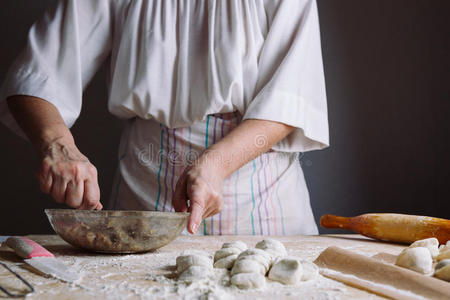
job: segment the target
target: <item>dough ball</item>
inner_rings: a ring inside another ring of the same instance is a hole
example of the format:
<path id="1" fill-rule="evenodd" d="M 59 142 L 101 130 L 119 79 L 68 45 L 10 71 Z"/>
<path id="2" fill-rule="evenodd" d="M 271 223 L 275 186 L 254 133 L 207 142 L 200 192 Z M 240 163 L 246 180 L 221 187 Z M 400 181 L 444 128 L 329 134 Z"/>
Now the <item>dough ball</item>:
<path id="1" fill-rule="evenodd" d="M 214 257 L 214 262 L 231 255 L 237 255 L 241 253 L 242 252 L 239 248 L 233 247 L 229 247 L 231 248 L 223 248 L 216 251 Z"/>
<path id="2" fill-rule="evenodd" d="M 437 254 L 436 260 L 439 261 L 447 259 L 450 259 L 450 248 L 448 248 L 447 246 L 441 250 L 439 254 L 438 256 Z"/>
<path id="3" fill-rule="evenodd" d="M 209 253 L 201 250 L 191 249 L 186 249 L 181 252 L 179 256 L 196 255 L 200 256 L 204 256 L 212 258 L 212 255 Z"/>
<path id="4" fill-rule="evenodd" d="M 226 257 L 222 258 L 218 260 L 214 263 L 214 268 L 229 269 L 231 269 L 233 266 L 238 256 L 237 254 L 233 254 L 235 255 L 230 255 Z"/>
<path id="5" fill-rule="evenodd" d="M 446 260 L 442 260 L 436 264 L 435 269 L 436 272 L 439 269 L 448 265 L 450 265 L 450 259 L 444 259 Z"/>
<path id="6" fill-rule="evenodd" d="M 300 261 L 303 269 L 303 272 L 301 280 L 304 281 L 315 279 L 318 275 L 319 273 L 319 269 L 314 263 L 304 260 L 302 260 Z"/>
<path id="7" fill-rule="evenodd" d="M 303 269 L 301 263 L 296 259 L 284 258 L 277 261 L 272 267 L 269 272 L 268 277 L 271 280 L 280 282 L 280 283 L 292 285 L 297 283 L 302 279 Z"/>
<path id="8" fill-rule="evenodd" d="M 428 239 L 419 240 L 412 243 L 409 247 L 410 248 L 420 247 L 424 247 L 428 249 L 433 257 L 436 257 L 439 253 L 439 241 L 435 238 L 426 238 Z"/>
<path id="9" fill-rule="evenodd" d="M 235 241 L 233 242 L 228 242 L 223 244 L 222 247 L 223 248 L 237 248 L 241 250 L 242 251 L 246 250 L 248 248 L 246 244 L 244 242 L 240 241 Z"/>
<path id="10" fill-rule="evenodd" d="M 269 253 L 274 257 L 282 256 L 286 256 L 288 254 L 287 253 L 286 249 L 282 243 L 276 240 L 272 239 L 266 239 L 261 241 L 256 244 L 255 248 L 264 250 L 265 251 Z"/>
<path id="11" fill-rule="evenodd" d="M 442 260 L 436 265 L 435 270 L 434 276 L 440 279 L 450 282 L 450 259 L 446 259 Z"/>
<path id="12" fill-rule="evenodd" d="M 209 268 L 202 266 L 193 265 L 184 270 L 179 276 L 177 280 L 190 283 L 206 278 L 210 273 L 210 268 Z"/>
<path id="13" fill-rule="evenodd" d="M 260 288 L 264 287 L 266 284 L 266 280 L 264 276 L 260 274 L 256 273 L 239 273 L 241 274 L 236 274 L 231 277 L 231 284 L 236 286 L 241 289 Z"/>
<path id="14" fill-rule="evenodd" d="M 212 261 L 210 257 L 201 255 L 184 255 L 176 257 L 177 273 L 181 273 L 191 266 L 200 266 L 209 269 L 213 268 L 212 267 Z"/>
<path id="15" fill-rule="evenodd" d="M 251 249 L 248 249 L 239 254 L 238 259 L 242 259 L 242 258 L 247 256 L 258 255 L 262 256 L 270 262 L 272 261 L 272 256 L 267 252 L 261 249 L 253 248 L 249 248 Z"/>
<path id="16" fill-rule="evenodd" d="M 426 274 L 431 273 L 432 269 L 432 258 L 430 252 L 428 248 L 422 247 L 416 247 L 412 248 L 407 248 L 402 251 L 397 258 L 395 264 L 402 267 L 421 273 Z"/>
<path id="17" fill-rule="evenodd" d="M 266 274 L 267 270 L 262 264 L 257 261 L 248 259 L 243 259 L 241 260 L 237 260 L 234 265 L 231 271 L 231 275 L 242 273 L 258 273 L 264 276 Z"/>
<path id="18" fill-rule="evenodd" d="M 264 266 L 266 272 L 268 271 L 271 265 L 271 259 L 262 255 L 256 254 L 251 254 L 253 255 L 238 256 L 237 261 L 246 259 L 256 261 L 262 265 Z"/>

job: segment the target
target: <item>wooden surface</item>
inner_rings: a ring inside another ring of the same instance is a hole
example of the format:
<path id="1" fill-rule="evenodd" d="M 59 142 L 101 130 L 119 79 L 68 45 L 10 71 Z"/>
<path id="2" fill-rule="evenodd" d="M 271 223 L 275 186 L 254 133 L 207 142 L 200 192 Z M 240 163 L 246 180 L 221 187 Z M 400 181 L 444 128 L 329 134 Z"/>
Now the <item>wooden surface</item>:
<path id="1" fill-rule="evenodd" d="M 235 240 L 243 240 L 251 247 L 264 237 L 256 236 L 180 236 L 172 243 L 154 252 L 134 255 L 110 255 L 91 253 L 72 247 L 55 235 L 28 236 L 41 244 L 72 269 L 80 273 L 80 280 L 75 284 L 68 284 L 52 278 L 47 278 L 28 269 L 21 259 L 5 246 L 0 247 L 0 261 L 5 262 L 25 278 L 32 283 L 37 291 L 27 299 L 142 299 L 163 298 L 165 285 L 170 285 L 170 280 L 174 274 L 175 257 L 182 251 L 188 249 L 208 251 L 212 253 L 221 247 L 222 243 Z M 286 246 L 289 255 L 313 261 L 321 252 L 329 246 L 336 246 L 365 255 L 375 255 L 379 253 L 386 253 L 396 255 L 406 246 L 374 241 L 359 235 L 323 235 L 321 236 L 292 236 L 276 237 Z M 378 296 L 320 276 L 320 279 L 295 287 L 285 287 L 281 285 L 267 291 L 248 291 L 236 293 L 236 298 L 243 299 L 261 298 L 272 299 L 276 297 L 280 299 L 298 299 L 300 294 L 303 299 L 382 299 Z M 5 287 L 12 288 L 21 286 L 5 270 L 0 269 L 0 284 Z M 154 276 L 162 274 L 169 278 L 167 283 L 153 281 Z M 0 291 L 0 300 L 3 295 Z"/>

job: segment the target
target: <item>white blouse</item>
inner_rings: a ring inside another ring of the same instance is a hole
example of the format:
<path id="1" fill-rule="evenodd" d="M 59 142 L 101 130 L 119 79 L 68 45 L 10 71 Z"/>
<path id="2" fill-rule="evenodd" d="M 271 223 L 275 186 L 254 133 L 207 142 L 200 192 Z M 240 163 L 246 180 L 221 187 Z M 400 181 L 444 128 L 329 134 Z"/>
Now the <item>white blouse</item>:
<path id="1" fill-rule="evenodd" d="M 73 125 L 81 111 L 83 90 L 106 58 L 110 55 L 109 92 L 109 111 L 120 118 L 152 119 L 170 128 L 185 127 L 205 119 L 208 114 L 238 111 L 246 119 L 261 119 L 281 122 L 298 128 L 273 148 L 278 151 L 295 152 L 325 148 L 329 143 L 326 98 L 316 0 L 201 0 L 60 0 L 31 28 L 26 47 L 11 67 L 1 89 L 0 98 L 0 118 L 7 126 L 20 133 L 19 128 L 9 112 L 5 99 L 11 95 L 22 94 L 43 98 L 56 106 L 68 126 Z"/>

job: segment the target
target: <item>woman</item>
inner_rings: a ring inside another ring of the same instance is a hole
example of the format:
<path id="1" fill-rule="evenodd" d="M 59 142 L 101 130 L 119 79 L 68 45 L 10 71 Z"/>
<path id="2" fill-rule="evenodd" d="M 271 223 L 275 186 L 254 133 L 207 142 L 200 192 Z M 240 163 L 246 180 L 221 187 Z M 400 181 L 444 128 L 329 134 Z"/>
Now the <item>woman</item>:
<path id="1" fill-rule="evenodd" d="M 26 48 L 10 69 L 2 88 L 0 115 L 5 124 L 20 134 L 25 133 L 39 153 L 42 163 L 38 176 L 42 191 L 51 194 L 56 201 L 81 209 L 102 209 L 95 168 L 77 148 L 69 129 L 80 114 L 83 90 L 105 59 L 110 55 L 109 92 L 109 110 L 115 115 L 128 121 L 121 138 L 119 165 L 110 206 L 114 209 L 173 211 L 191 211 L 188 228 L 191 233 L 208 234 L 257 234 L 272 235 L 317 233 L 297 152 L 325 148 L 328 144 L 327 109 L 316 4 L 314 0 L 284 0 L 262 1 L 117 0 L 113 1 L 68 0 L 60 1 L 31 28 Z"/>

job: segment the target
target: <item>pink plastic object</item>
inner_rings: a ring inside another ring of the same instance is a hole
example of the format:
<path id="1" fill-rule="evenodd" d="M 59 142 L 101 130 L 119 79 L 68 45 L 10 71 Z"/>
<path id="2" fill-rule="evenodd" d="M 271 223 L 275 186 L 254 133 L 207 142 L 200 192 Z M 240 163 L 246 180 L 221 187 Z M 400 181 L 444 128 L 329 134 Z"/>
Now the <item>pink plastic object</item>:
<path id="1" fill-rule="evenodd" d="M 24 237 L 19 237 L 13 236 L 15 237 L 10 237 L 5 241 L 6 245 L 14 250 L 16 254 L 23 258 L 30 259 L 36 257 L 54 257 L 54 255 L 40 245 L 34 241 Z"/>

